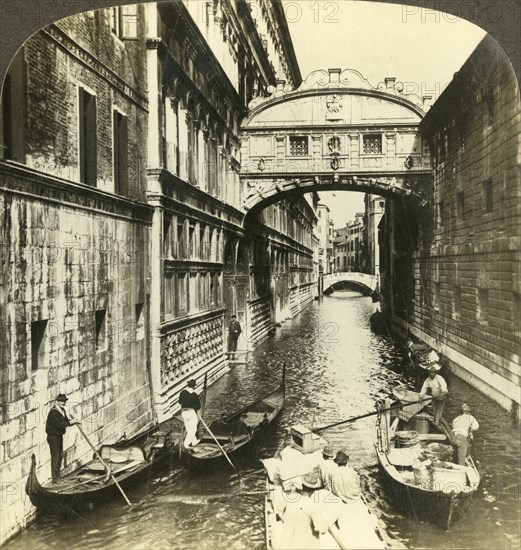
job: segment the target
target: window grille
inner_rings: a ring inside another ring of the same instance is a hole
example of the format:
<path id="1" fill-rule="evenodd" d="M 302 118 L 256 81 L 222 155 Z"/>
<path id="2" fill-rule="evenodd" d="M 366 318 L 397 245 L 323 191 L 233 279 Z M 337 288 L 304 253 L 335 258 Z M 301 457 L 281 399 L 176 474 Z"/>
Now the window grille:
<path id="1" fill-rule="evenodd" d="M 368 134 L 363 136 L 363 154 L 382 154 L 382 136 L 379 134 Z"/>
<path id="2" fill-rule="evenodd" d="M 304 136 L 290 136 L 289 140 L 290 146 L 290 156 L 308 156 L 308 138 Z"/>

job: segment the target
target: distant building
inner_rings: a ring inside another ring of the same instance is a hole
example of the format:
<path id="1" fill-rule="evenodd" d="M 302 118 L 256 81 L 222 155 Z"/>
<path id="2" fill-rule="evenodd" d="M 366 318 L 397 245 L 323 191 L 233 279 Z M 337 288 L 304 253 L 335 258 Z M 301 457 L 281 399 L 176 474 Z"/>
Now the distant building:
<path id="1" fill-rule="evenodd" d="M 330 214 L 330 210 L 327 205 L 319 203 L 317 207 L 317 215 L 318 219 L 317 228 L 317 234 L 319 241 L 319 271 L 324 274 L 331 273 L 334 268 L 333 245 L 334 234 L 333 223 Z"/>
<path id="2" fill-rule="evenodd" d="M 365 194 L 364 201 L 365 207 L 364 218 L 363 241 L 362 264 L 362 271 L 369 274 L 379 276 L 380 268 L 380 254 L 378 240 L 378 226 L 385 210 L 385 199 L 379 195 Z"/>
<path id="3" fill-rule="evenodd" d="M 334 229 L 333 251 L 335 271 L 361 271 L 364 242 L 363 237 L 364 225 L 363 223 L 364 213 L 356 213 L 354 221 L 347 222 L 345 228 Z"/>

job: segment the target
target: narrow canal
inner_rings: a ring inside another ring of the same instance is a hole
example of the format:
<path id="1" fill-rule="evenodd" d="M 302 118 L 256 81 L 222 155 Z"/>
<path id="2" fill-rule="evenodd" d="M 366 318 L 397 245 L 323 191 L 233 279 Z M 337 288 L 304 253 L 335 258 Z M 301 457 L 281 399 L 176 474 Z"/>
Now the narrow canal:
<path id="1" fill-rule="evenodd" d="M 243 480 L 240 486 L 229 466 L 210 474 L 195 474 L 183 470 L 174 462 L 172 469 L 167 466 L 128 492 L 131 501 L 137 504 L 130 509 L 117 497 L 110 506 L 66 522 L 51 518 L 41 518 L 6 546 L 11 550 L 31 548 L 115 548 L 264 549 L 264 477 L 259 458 L 271 456 L 284 439 L 286 428 L 294 423 L 329 423 L 374 410 L 374 400 L 390 394 L 396 382 L 403 382 L 414 388 L 415 378 L 399 348 L 386 337 L 372 335 L 368 323 L 372 308 L 371 300 L 353 292 L 337 292 L 311 306 L 295 319 L 278 328 L 276 334 L 258 349 L 248 366 L 235 366 L 209 389 L 207 418 L 217 417 L 222 410 L 229 412 L 263 394 L 278 384 L 283 362 L 287 367 L 287 398 L 282 416 L 256 455 L 243 458 L 240 463 Z M 374 417 L 324 432 L 332 445 L 348 450 L 352 464 L 361 476 L 368 499 L 384 525 L 394 548 L 467 548 L 516 549 L 521 545 L 519 487 L 520 463 L 519 431 L 511 423 L 509 415 L 484 396 L 457 378 L 448 376 L 450 399 L 444 415 L 451 421 L 463 401 L 469 403 L 481 426 L 475 439 L 475 455 L 484 478 L 482 494 L 476 498 L 469 511 L 448 533 L 434 526 L 401 517 L 388 501 L 382 488 L 373 447 Z"/>

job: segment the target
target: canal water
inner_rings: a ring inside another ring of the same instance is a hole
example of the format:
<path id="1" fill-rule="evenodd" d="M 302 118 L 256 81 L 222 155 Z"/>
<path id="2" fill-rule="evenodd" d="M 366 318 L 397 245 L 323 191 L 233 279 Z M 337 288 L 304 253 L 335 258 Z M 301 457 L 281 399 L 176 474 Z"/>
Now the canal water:
<path id="1" fill-rule="evenodd" d="M 130 510 L 117 496 L 110 505 L 67 521 L 41 517 L 6 546 L 11 550 L 31 548 L 106 549 L 124 548 L 141 549 L 265 549 L 264 520 L 264 476 L 260 459 L 271 456 L 284 441 L 287 428 L 294 423 L 325 424 L 373 411 L 375 399 L 390 396 L 393 386 L 400 382 L 414 389 L 416 380 L 401 349 L 386 336 L 376 336 L 369 330 L 369 318 L 373 310 L 371 299 L 345 290 L 315 302 L 295 319 L 285 323 L 256 351 L 249 365 L 235 365 L 209 389 L 206 413 L 207 419 L 217 418 L 222 411 L 229 413 L 276 387 L 285 363 L 287 396 L 285 407 L 279 421 L 255 453 L 239 460 L 242 482 L 226 464 L 212 473 L 197 474 L 183 470 L 178 464 L 167 465 L 126 493 L 134 504 Z M 373 446 L 374 417 L 323 432 L 331 444 L 347 450 L 352 464 L 359 473 L 370 504 L 391 540 L 393 548 L 469 548 L 516 549 L 520 547 L 520 442 L 518 429 L 511 424 L 510 416 L 486 397 L 455 377 L 447 376 L 451 398 L 445 410 L 445 418 L 452 419 L 463 401 L 469 404 L 480 425 L 474 444 L 478 466 L 483 476 L 482 493 L 476 497 L 468 513 L 447 532 L 437 527 L 401 516 L 388 500 L 382 485 Z"/>

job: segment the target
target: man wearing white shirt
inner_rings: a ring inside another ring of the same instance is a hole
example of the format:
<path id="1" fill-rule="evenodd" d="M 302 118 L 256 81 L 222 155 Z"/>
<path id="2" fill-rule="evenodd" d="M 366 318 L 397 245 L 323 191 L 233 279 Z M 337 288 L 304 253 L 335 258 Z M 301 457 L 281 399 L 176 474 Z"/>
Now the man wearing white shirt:
<path id="1" fill-rule="evenodd" d="M 457 457 L 457 463 L 461 465 L 465 465 L 469 447 L 471 441 L 473 436 L 473 432 L 479 428 L 479 424 L 475 418 L 470 413 L 470 407 L 466 404 L 462 404 L 461 409 L 462 413 L 453 420 L 452 425 L 453 436 L 451 442 L 456 451 Z"/>
<path id="2" fill-rule="evenodd" d="M 437 374 L 437 367 L 433 365 L 434 366 L 429 367 L 429 377 L 424 382 L 420 392 L 421 396 L 423 397 L 429 393 L 432 397 L 432 404 L 435 423 L 438 424 L 441 420 L 446 401 L 448 390 L 446 382 L 441 376 Z"/>

